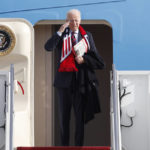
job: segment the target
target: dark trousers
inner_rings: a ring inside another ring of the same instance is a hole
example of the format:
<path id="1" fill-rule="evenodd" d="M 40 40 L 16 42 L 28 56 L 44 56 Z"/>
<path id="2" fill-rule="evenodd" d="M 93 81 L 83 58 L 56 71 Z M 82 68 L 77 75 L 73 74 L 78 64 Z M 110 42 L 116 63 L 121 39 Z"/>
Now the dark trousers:
<path id="1" fill-rule="evenodd" d="M 75 120 L 75 145 L 77 146 L 81 146 L 83 145 L 84 135 L 84 123 L 83 106 L 84 103 L 78 91 L 71 87 L 67 88 L 58 88 L 59 102 L 59 110 L 60 122 L 61 138 L 62 146 L 69 146 L 69 142 L 70 128 L 70 122 L 71 110 L 72 106 L 74 108 Z"/>

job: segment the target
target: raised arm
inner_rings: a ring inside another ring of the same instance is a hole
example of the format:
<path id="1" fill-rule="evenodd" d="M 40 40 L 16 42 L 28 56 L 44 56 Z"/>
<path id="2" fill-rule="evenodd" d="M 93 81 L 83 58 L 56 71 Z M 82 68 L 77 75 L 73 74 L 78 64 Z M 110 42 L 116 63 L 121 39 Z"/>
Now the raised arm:
<path id="1" fill-rule="evenodd" d="M 57 31 L 52 37 L 48 39 L 48 40 L 45 44 L 44 48 L 48 51 L 52 51 L 52 50 L 56 49 L 61 41 L 61 35 L 60 37 L 57 33 Z"/>
<path id="2" fill-rule="evenodd" d="M 66 22 L 62 25 L 61 26 L 58 31 L 59 32 L 57 32 L 50 38 L 48 40 L 45 44 L 45 48 L 47 51 L 51 51 L 57 48 L 58 48 L 59 45 L 62 39 L 62 35 L 64 31 L 68 26 L 69 25 L 69 21 Z"/>

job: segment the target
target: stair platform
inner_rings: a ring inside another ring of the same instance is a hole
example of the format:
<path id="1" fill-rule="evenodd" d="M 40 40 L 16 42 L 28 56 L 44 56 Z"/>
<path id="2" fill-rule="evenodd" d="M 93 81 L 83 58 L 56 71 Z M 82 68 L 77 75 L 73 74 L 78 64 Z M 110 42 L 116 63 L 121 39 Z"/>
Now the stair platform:
<path id="1" fill-rule="evenodd" d="M 17 150 L 110 150 L 110 147 L 104 146 L 54 146 L 50 147 L 18 147 Z"/>

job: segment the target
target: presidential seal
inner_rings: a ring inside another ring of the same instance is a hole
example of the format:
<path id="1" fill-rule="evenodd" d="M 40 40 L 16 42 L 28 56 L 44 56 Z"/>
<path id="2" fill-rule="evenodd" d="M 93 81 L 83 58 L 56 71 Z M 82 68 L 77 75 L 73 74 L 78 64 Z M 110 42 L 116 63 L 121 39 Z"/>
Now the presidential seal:
<path id="1" fill-rule="evenodd" d="M 6 55 L 12 51 L 15 45 L 16 41 L 15 35 L 14 34 L 10 28 L 6 26 L 2 25 L 0 25 L 0 56 L 2 56 Z"/>

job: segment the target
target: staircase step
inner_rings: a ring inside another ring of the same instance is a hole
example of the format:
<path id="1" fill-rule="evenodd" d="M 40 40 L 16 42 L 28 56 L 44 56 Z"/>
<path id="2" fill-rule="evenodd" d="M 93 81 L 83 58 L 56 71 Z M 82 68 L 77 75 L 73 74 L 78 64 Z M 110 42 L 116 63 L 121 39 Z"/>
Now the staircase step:
<path id="1" fill-rule="evenodd" d="M 110 150 L 110 147 L 102 146 L 54 146 L 50 147 L 18 147 L 17 150 Z"/>

